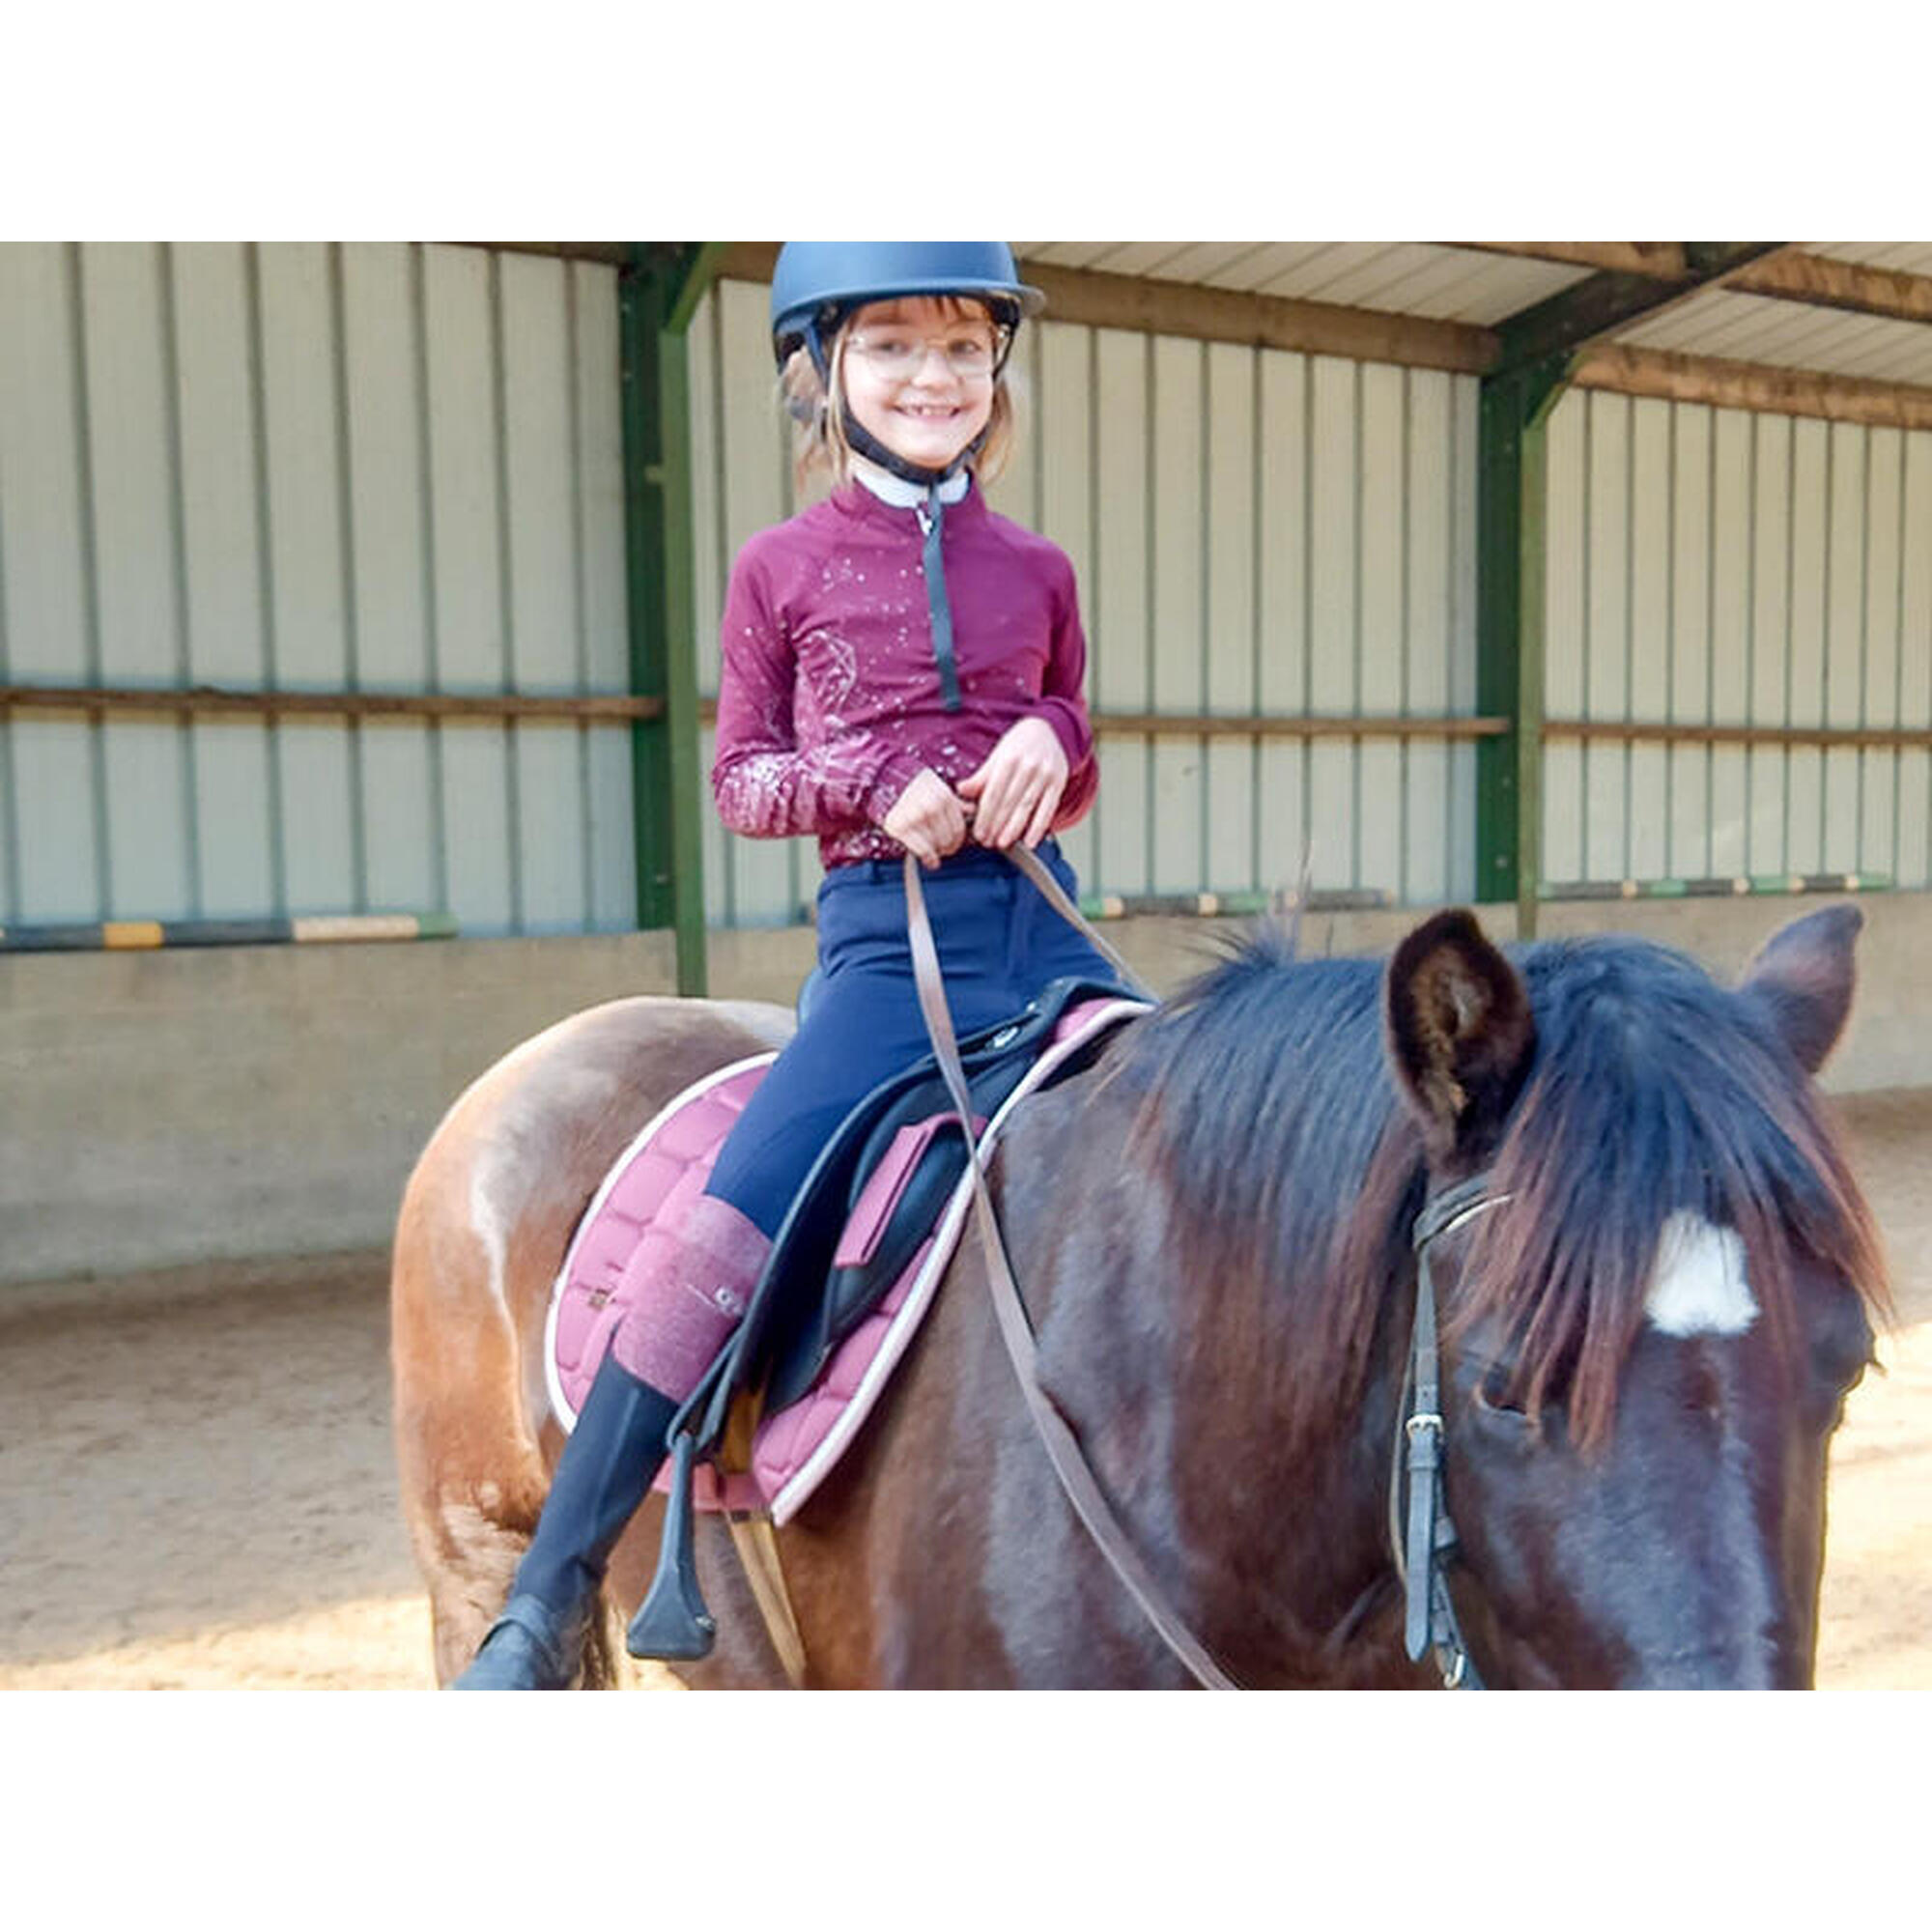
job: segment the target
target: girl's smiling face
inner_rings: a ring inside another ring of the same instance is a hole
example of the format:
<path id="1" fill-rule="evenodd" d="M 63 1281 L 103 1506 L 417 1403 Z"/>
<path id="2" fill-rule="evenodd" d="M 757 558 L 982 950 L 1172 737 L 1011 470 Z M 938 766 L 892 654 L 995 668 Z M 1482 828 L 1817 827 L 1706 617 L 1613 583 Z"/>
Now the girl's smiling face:
<path id="1" fill-rule="evenodd" d="M 977 302 L 917 296 L 871 303 L 857 311 L 845 327 L 838 377 L 852 418 L 889 449 L 912 465 L 943 470 L 986 428 L 992 411 L 997 339 L 992 320 Z"/>

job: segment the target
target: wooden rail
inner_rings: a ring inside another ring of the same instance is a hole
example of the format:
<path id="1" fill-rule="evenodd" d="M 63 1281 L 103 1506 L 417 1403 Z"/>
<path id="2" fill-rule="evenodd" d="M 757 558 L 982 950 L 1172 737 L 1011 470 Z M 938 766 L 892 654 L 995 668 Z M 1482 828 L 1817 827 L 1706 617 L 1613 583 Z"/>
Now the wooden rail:
<path id="1" fill-rule="evenodd" d="M 1506 735 L 1510 722 L 1500 717 L 1304 716 L 1256 716 L 1097 713 L 1091 716 L 1095 734 L 1108 736 L 1274 738 L 1357 738 L 1378 737 L 1430 740 L 1469 740 Z"/>
<path id="2" fill-rule="evenodd" d="M 93 714 L 140 715 L 341 716 L 355 718 L 410 718 L 450 721 L 552 720 L 569 722 L 627 722 L 662 716 L 662 698 L 612 695 L 549 696 L 517 694 L 474 695 L 368 692 L 246 691 L 202 686 L 179 689 L 0 685 L 0 710 L 81 711 Z"/>
<path id="3" fill-rule="evenodd" d="M 619 695 L 472 695 L 365 692 L 243 691 L 203 686 L 176 690 L 119 687 L 0 685 L 0 709 L 142 716 L 215 715 L 419 719 L 445 722 L 547 721 L 569 723 L 624 723 L 663 716 L 662 698 Z M 1498 716 L 1306 716 L 1094 712 L 1091 718 L 1095 734 L 1112 737 L 1251 739 L 1378 738 L 1460 742 L 1506 736 L 1510 722 Z M 1552 719 L 1542 726 L 1546 740 L 1836 749 L 1932 750 L 1932 727 L 1840 727 Z M 715 724 L 717 702 L 706 698 L 698 708 L 702 724 Z"/>
<path id="4" fill-rule="evenodd" d="M 1544 740 L 1611 741 L 1628 743 L 1730 745 L 1760 748 L 1918 750 L 1932 749 L 1932 729 L 1918 727 L 1862 726 L 1841 727 L 1651 723 L 1627 721 L 1545 720 L 1542 729 Z"/>
<path id="5" fill-rule="evenodd" d="M 0 709 L 138 715 L 345 716 L 355 718 L 414 718 L 443 721 L 541 720 L 617 723 L 658 718 L 665 712 L 661 698 L 613 695 L 550 696 L 508 694 L 487 696 L 362 692 L 236 691 L 204 686 L 181 689 L 0 685 Z M 1110 736 L 1269 738 L 1363 737 L 1463 740 L 1500 735 L 1509 729 L 1506 719 L 1482 717 L 1311 717 L 1095 713 L 1092 722 L 1096 732 Z M 717 702 L 708 698 L 699 705 L 700 724 L 715 724 Z"/>

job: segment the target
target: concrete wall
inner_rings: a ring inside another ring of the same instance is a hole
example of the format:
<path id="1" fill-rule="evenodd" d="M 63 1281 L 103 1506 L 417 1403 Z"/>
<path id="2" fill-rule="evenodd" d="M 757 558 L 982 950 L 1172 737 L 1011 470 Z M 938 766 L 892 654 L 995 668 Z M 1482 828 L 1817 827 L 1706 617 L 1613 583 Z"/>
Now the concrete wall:
<path id="1" fill-rule="evenodd" d="M 672 988 L 668 935 L 665 934 L 0 957 L 0 1282 L 42 1281 L 190 1264 L 327 1252 L 386 1243 L 406 1176 L 453 1097 L 503 1051 L 559 1017 L 606 999 Z M 1855 1021 L 1826 1081 L 1835 1092 L 1932 1084 L 1932 991 L 1921 964 L 1932 952 L 1932 894 L 1867 897 Z M 1748 898 L 1546 907 L 1545 935 L 1623 928 L 1684 947 L 1728 979 L 1778 925 L 1814 902 Z M 718 996 L 790 1001 L 812 957 L 810 929 L 712 934 L 711 983 Z M 1142 920 L 1113 923 L 1108 934 L 1153 985 L 1172 989 L 1234 934 L 1233 923 Z M 1313 917 L 1303 929 L 1307 952 L 1385 951 L 1418 916 L 1383 913 Z M 1513 936 L 1508 909 L 1483 915 L 1492 937 Z"/>

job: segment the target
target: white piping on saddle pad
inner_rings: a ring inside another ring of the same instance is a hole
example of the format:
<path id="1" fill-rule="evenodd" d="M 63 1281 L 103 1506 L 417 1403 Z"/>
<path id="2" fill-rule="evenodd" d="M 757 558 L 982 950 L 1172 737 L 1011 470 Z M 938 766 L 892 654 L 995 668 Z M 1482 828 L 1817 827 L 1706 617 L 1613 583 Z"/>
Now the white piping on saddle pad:
<path id="1" fill-rule="evenodd" d="M 556 1328 L 563 1293 L 580 1241 L 595 1220 L 611 1192 L 638 1154 L 670 1118 L 687 1103 L 753 1067 L 767 1066 L 777 1059 L 777 1051 L 766 1051 L 741 1059 L 699 1079 L 675 1094 L 635 1136 L 608 1169 L 604 1179 L 574 1230 L 561 1265 L 551 1290 L 545 1324 L 543 1355 L 546 1380 L 553 1410 L 567 1433 L 574 1425 L 577 1413 L 565 1397 L 556 1364 Z"/>
<path id="2" fill-rule="evenodd" d="M 772 1522 L 781 1527 L 798 1512 L 836 1463 L 859 1429 L 917 1331 L 956 1246 L 960 1229 L 973 1200 L 974 1179 L 970 1167 L 961 1177 L 938 1224 L 928 1256 L 855 1390 L 822 1442 L 770 1501 Z M 989 1122 L 979 1143 L 982 1161 L 989 1156 L 999 1134 L 1014 1108 L 1073 1052 L 1121 1020 L 1151 1009 L 1147 1002 L 1120 998 L 1096 1009 L 1074 1035 L 1060 1040 L 1039 1057 Z"/>

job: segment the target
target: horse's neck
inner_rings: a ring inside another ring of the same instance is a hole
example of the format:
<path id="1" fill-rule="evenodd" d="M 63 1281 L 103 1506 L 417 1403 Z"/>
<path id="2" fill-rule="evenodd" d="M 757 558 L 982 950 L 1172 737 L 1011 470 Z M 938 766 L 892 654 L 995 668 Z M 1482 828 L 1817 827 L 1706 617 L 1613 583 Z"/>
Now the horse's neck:
<path id="1" fill-rule="evenodd" d="M 1384 1662 L 1357 1656 L 1394 1579 L 1386 1527 L 1386 1478 L 1397 1399 L 1387 1371 L 1370 1378 L 1364 1402 L 1310 1402 L 1295 1336 L 1283 1312 L 1284 1284 L 1250 1271 L 1237 1279 L 1213 1278 L 1191 1261 L 1179 1208 L 1154 1174 L 1135 1174 L 1130 1148 L 1133 1097 L 1096 1083 L 1086 1102 L 1039 1107 L 1018 1124 L 1002 1165 L 1009 1243 L 1040 1329 L 1042 1379 L 1075 1427 L 1102 1480 L 1116 1494 L 1143 1497 L 1143 1531 L 1151 1541 L 1186 1541 L 1195 1595 L 1192 1612 L 1267 1681 L 1381 1680 Z M 1067 1194 L 1075 1168 L 1088 1175 L 1089 1197 Z M 1303 1421 L 1292 1435 L 1281 1419 L 1290 1406 Z"/>

